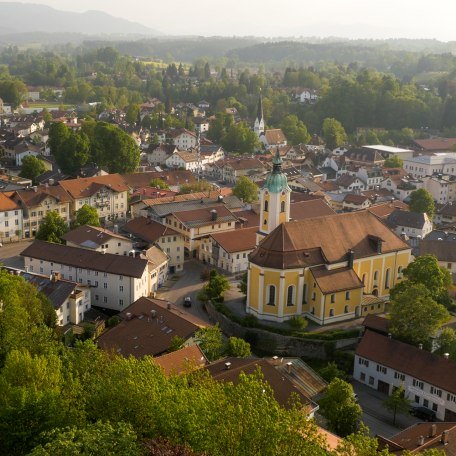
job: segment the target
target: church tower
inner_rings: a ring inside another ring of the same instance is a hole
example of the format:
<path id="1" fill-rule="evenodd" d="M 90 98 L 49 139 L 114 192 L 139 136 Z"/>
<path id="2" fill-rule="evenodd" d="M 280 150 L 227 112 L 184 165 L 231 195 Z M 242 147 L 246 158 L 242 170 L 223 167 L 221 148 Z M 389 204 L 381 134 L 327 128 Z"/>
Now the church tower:
<path id="1" fill-rule="evenodd" d="M 273 171 L 268 175 L 263 187 L 260 191 L 260 225 L 259 232 L 257 236 L 257 244 L 266 236 L 282 223 L 290 221 L 290 200 L 291 190 L 288 184 L 286 175 L 282 172 L 282 159 L 280 155 L 278 147 L 273 160 Z"/>
<path id="2" fill-rule="evenodd" d="M 260 90 L 260 92 L 257 109 L 257 114 L 254 125 L 254 132 L 258 135 L 256 136 L 260 137 L 260 135 L 264 133 L 265 129 L 264 119 L 263 115 L 262 96 Z"/>

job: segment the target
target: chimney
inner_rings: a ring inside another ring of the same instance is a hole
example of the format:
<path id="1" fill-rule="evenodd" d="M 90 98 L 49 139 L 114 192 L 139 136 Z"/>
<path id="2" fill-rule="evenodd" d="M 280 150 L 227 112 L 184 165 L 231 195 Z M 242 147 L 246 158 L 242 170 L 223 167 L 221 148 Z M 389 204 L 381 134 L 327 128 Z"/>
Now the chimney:
<path id="1" fill-rule="evenodd" d="M 170 302 L 168 302 L 167 305 L 167 309 L 170 310 L 171 310 L 172 306 Z"/>
<path id="2" fill-rule="evenodd" d="M 132 314 L 131 312 L 127 312 L 126 315 L 126 320 L 131 320 L 132 318 Z"/>
<path id="3" fill-rule="evenodd" d="M 388 333 L 388 338 L 391 339 L 392 339 L 392 333 Z"/>
<path id="4" fill-rule="evenodd" d="M 444 430 L 442 433 L 441 438 L 441 443 L 444 445 L 448 445 L 449 441 L 449 432 L 448 430 Z"/>
<path id="5" fill-rule="evenodd" d="M 418 347 L 421 351 L 423 348 L 423 344 L 421 343 L 419 343 Z"/>
<path id="6" fill-rule="evenodd" d="M 430 427 L 429 437 L 431 438 L 436 436 L 437 432 L 437 428 L 436 424 L 432 424 Z"/>
<path id="7" fill-rule="evenodd" d="M 287 371 L 290 375 L 292 371 L 292 367 L 293 363 L 291 362 L 287 362 L 286 367 L 287 365 Z"/>
<path id="8" fill-rule="evenodd" d="M 214 209 L 210 211 L 211 216 L 211 220 L 213 221 L 216 221 L 217 219 L 217 210 Z"/>
<path id="9" fill-rule="evenodd" d="M 231 362 L 226 362 L 225 365 L 225 369 L 228 370 L 229 370 L 231 366 Z"/>
<path id="10" fill-rule="evenodd" d="M 422 436 L 419 436 L 417 443 L 418 446 L 422 446 L 423 445 L 425 440 L 424 436 L 420 435 Z"/>
<path id="11" fill-rule="evenodd" d="M 276 355 L 272 357 L 273 365 L 277 365 L 278 363 L 278 355 L 277 357 Z"/>
<path id="12" fill-rule="evenodd" d="M 449 353 L 444 353 L 443 355 L 444 359 L 448 360 L 449 358 Z"/>
<path id="13" fill-rule="evenodd" d="M 150 312 L 151 316 L 151 318 L 155 318 L 157 314 L 156 310 L 154 309 L 153 308 Z"/>
<path id="14" fill-rule="evenodd" d="M 49 178 L 48 182 L 50 186 L 54 185 L 54 179 L 53 178 Z"/>
<path id="15" fill-rule="evenodd" d="M 347 256 L 348 268 L 352 269 L 353 268 L 354 258 L 354 251 L 350 249 L 349 251 L 348 249 Z"/>

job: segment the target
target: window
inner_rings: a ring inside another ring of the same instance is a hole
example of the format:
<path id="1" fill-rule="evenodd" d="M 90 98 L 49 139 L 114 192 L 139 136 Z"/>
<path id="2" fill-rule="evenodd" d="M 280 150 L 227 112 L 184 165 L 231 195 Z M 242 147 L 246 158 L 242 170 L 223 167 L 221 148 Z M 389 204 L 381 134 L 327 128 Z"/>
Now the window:
<path id="1" fill-rule="evenodd" d="M 389 289 L 390 287 L 390 269 L 388 269 L 386 270 L 385 279 L 385 289 Z"/>
<path id="2" fill-rule="evenodd" d="M 348 313 L 349 309 L 348 305 L 345 305 L 344 308 L 344 313 Z"/>
<path id="3" fill-rule="evenodd" d="M 287 306 L 293 306 L 294 304 L 293 300 L 294 292 L 294 288 L 293 286 L 289 286 L 287 290 Z"/>
<path id="4" fill-rule="evenodd" d="M 108 284 L 106 283 L 104 283 L 104 289 L 107 289 L 108 288 Z"/>
<path id="5" fill-rule="evenodd" d="M 427 399 L 423 399 L 423 406 L 427 408 L 429 407 L 429 401 Z"/>
<path id="6" fill-rule="evenodd" d="M 124 302 L 123 299 L 119 299 L 119 305 L 122 306 L 123 306 Z"/>
<path id="7" fill-rule="evenodd" d="M 267 212 L 268 212 L 268 201 L 265 201 L 264 204 L 264 211 Z"/>
<path id="8" fill-rule="evenodd" d="M 365 382 L 366 377 L 365 373 L 361 372 L 360 375 L 360 381 Z"/>
<path id="9" fill-rule="evenodd" d="M 376 368 L 377 372 L 381 372 L 381 373 L 385 374 L 387 373 L 387 369 L 386 367 L 379 364 L 377 364 Z"/>
<path id="10" fill-rule="evenodd" d="M 304 305 L 307 301 L 307 284 L 304 284 L 303 289 L 302 302 Z"/>
<path id="11" fill-rule="evenodd" d="M 269 288 L 269 297 L 268 304 L 271 305 L 275 305 L 275 287 L 274 285 L 270 285 Z"/>
<path id="12" fill-rule="evenodd" d="M 360 357 L 358 360 L 359 364 L 362 365 L 366 366 L 367 368 L 369 365 L 369 361 L 366 359 Z"/>
<path id="13" fill-rule="evenodd" d="M 330 309 L 329 316 L 332 317 L 334 316 L 334 309 Z"/>
<path id="14" fill-rule="evenodd" d="M 436 403 L 432 403 L 432 410 L 435 412 L 439 411 L 438 410 L 438 405 Z"/>
<path id="15" fill-rule="evenodd" d="M 346 291 L 345 295 L 345 299 L 348 300 L 350 300 L 350 292 L 348 291 Z"/>
<path id="16" fill-rule="evenodd" d="M 281 211 L 282 213 L 285 212 L 285 201 L 282 201 L 281 204 Z"/>
<path id="17" fill-rule="evenodd" d="M 447 269 L 450 269 L 451 271 L 451 263 L 447 263 Z"/>
<path id="18" fill-rule="evenodd" d="M 416 379 L 413 379 L 413 386 L 419 388 L 419 389 L 423 389 L 424 385 L 423 382 Z"/>
<path id="19" fill-rule="evenodd" d="M 312 294 L 312 301 L 315 301 L 316 299 L 316 294 L 314 291 Z"/>
<path id="20" fill-rule="evenodd" d="M 331 299 L 330 297 L 331 303 L 335 303 L 335 294 L 331 294 Z"/>
<path id="21" fill-rule="evenodd" d="M 124 287 L 123 286 L 119 286 L 119 291 L 122 292 L 124 291 Z"/>
<path id="22" fill-rule="evenodd" d="M 405 375 L 399 372 L 395 372 L 394 374 L 394 378 L 397 379 L 402 380 L 400 381 L 405 381 Z"/>
<path id="23" fill-rule="evenodd" d="M 369 379 L 369 385 L 374 385 L 374 377 L 370 376 Z"/>
<path id="24" fill-rule="evenodd" d="M 106 303 L 107 303 L 107 297 L 105 297 L 107 296 L 103 297 L 103 302 Z"/>
<path id="25" fill-rule="evenodd" d="M 414 402 L 418 404 L 420 403 L 420 397 L 417 395 L 415 395 Z"/>
<path id="26" fill-rule="evenodd" d="M 431 394 L 435 395 L 441 398 L 442 396 L 442 390 L 436 388 L 432 386 L 431 386 L 430 390 Z"/>
<path id="27" fill-rule="evenodd" d="M 378 271 L 375 271 L 374 274 L 374 281 L 377 281 L 378 279 Z"/>

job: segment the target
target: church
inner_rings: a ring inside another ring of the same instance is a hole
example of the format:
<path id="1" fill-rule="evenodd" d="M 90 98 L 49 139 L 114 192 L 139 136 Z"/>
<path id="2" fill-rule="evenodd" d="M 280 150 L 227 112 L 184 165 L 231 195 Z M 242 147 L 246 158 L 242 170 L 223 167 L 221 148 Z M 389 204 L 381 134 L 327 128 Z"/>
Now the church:
<path id="1" fill-rule="evenodd" d="M 402 279 L 403 271 L 411 260 L 411 248 L 368 210 L 317 217 L 294 221 L 290 220 L 290 198 L 291 190 L 282 169 L 282 160 L 277 150 L 273 162 L 273 168 L 260 192 L 260 224 L 257 236 L 257 248 L 249 255 L 248 280 L 246 310 L 260 319 L 281 322 L 299 314 L 319 324 L 324 325 L 376 313 L 384 312 L 390 289 Z"/>

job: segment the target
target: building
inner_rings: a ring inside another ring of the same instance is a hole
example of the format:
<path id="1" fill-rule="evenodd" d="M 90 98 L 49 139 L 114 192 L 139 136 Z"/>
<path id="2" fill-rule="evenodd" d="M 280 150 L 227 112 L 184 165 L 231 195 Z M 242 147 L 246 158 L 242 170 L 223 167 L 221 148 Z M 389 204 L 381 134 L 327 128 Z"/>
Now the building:
<path id="1" fill-rule="evenodd" d="M 154 144 L 149 146 L 145 151 L 147 158 L 148 163 L 153 166 L 165 165 L 167 160 L 171 155 L 179 150 L 173 143 L 172 145 L 166 144 Z"/>
<path id="2" fill-rule="evenodd" d="M 436 240 L 424 240 L 419 243 L 419 256 L 428 255 L 432 255 L 436 257 L 440 266 L 443 268 L 448 269 L 452 275 L 456 274 L 456 247 L 455 236 L 454 234 L 444 239 L 440 238 Z"/>
<path id="3" fill-rule="evenodd" d="M 150 292 L 155 293 L 160 287 L 164 285 L 168 277 L 169 265 L 169 258 L 167 254 L 163 252 L 158 246 L 153 246 L 144 251 L 141 253 L 140 258 L 144 258 L 147 259 L 149 272 L 150 282 L 149 286 Z"/>
<path id="4" fill-rule="evenodd" d="M 260 91 L 257 108 L 257 113 L 254 124 L 254 131 L 257 135 L 259 137 L 264 133 L 265 129 L 265 125 L 263 111 L 262 100 L 262 96 Z"/>
<path id="5" fill-rule="evenodd" d="M 120 174 L 108 174 L 110 175 L 97 176 L 89 178 L 81 178 L 61 181 L 59 184 L 71 197 L 71 217 L 74 218 L 74 214 L 78 210 L 85 204 L 96 208 L 101 223 L 115 223 L 118 221 L 125 220 L 128 207 L 128 187 Z"/>
<path id="6" fill-rule="evenodd" d="M 440 174 L 435 174 L 435 175 L 423 177 L 422 179 L 424 188 L 426 188 L 432 196 L 435 201 L 439 204 L 447 204 L 445 203 L 456 201 L 456 175 Z"/>
<path id="7" fill-rule="evenodd" d="M 17 240 L 21 239 L 23 232 L 23 211 L 17 203 L 3 193 L 0 192 L 0 242 L 4 243 L 4 242 Z"/>
<path id="8" fill-rule="evenodd" d="M 237 159 L 227 160 L 223 166 L 222 171 L 222 179 L 223 181 L 235 184 L 238 178 L 242 176 L 246 176 L 250 177 L 256 174 L 261 174 L 265 171 L 265 167 L 263 163 L 259 160 L 255 158 L 239 158 Z"/>
<path id="9" fill-rule="evenodd" d="M 115 310 L 122 310 L 136 300 L 143 296 L 149 296 L 151 289 L 151 279 L 147 260 L 143 259 L 98 252 L 80 248 L 72 247 L 35 240 L 32 244 L 27 247 L 20 255 L 24 257 L 25 267 L 31 272 L 48 275 L 58 272 L 61 278 L 89 286 L 91 290 L 91 301 L 93 305 Z"/>
<path id="10" fill-rule="evenodd" d="M 161 367 L 164 373 L 167 377 L 171 376 L 184 374 L 203 367 L 207 366 L 209 363 L 203 352 L 197 344 L 186 346 L 176 351 L 159 356 L 154 359 L 154 362 Z"/>
<path id="11" fill-rule="evenodd" d="M 277 147 L 282 147 L 287 145 L 287 139 L 285 135 L 281 129 L 267 129 L 261 134 L 259 138 L 263 145 L 266 150 L 270 150 Z"/>
<path id="12" fill-rule="evenodd" d="M 432 223 L 427 214 L 407 211 L 398 209 L 392 212 L 386 219 L 387 225 L 399 236 L 405 235 L 410 238 L 416 238 L 423 239 L 432 231 L 433 227 Z"/>
<path id="13" fill-rule="evenodd" d="M 149 246 L 157 245 L 169 256 L 169 273 L 182 272 L 184 263 L 184 235 L 167 226 L 145 217 L 138 217 L 128 222 L 123 228 L 123 230 L 144 242 Z"/>
<path id="14" fill-rule="evenodd" d="M 179 169 L 184 169 L 189 171 L 196 172 L 203 170 L 202 163 L 197 154 L 192 152 L 178 150 L 174 152 L 165 160 L 165 164 L 168 168 Z"/>
<path id="15" fill-rule="evenodd" d="M 168 135 L 172 141 L 173 144 L 180 150 L 184 151 L 193 148 L 197 145 L 197 135 L 193 132 L 183 128 L 180 129 L 172 130 Z"/>
<path id="16" fill-rule="evenodd" d="M 184 312 L 173 308 L 172 304 L 165 301 L 141 297 L 119 313 L 120 323 L 103 333 L 96 341 L 99 347 L 105 350 L 111 351 L 126 357 L 133 356 L 140 358 L 144 356 L 158 356 L 167 352 L 171 346 L 173 338 L 178 337 L 184 339 L 190 346 L 194 334 L 199 328 L 189 320 Z"/>
<path id="17" fill-rule="evenodd" d="M 434 222 L 438 224 L 456 224 L 456 204 L 450 202 L 446 204 L 437 208 L 436 214 L 434 216 Z"/>
<path id="18" fill-rule="evenodd" d="M 73 247 L 77 247 L 105 253 L 120 255 L 128 255 L 133 248 L 133 242 L 129 239 L 114 232 L 100 227 L 96 227 L 88 225 L 83 225 L 70 231 L 61 238 L 66 241 L 66 245 Z"/>
<path id="19" fill-rule="evenodd" d="M 384 145 L 364 145 L 362 149 L 370 149 L 378 152 L 383 155 L 387 155 L 388 159 L 396 156 L 404 160 L 404 159 L 413 157 L 414 151 L 410 149 L 407 149 L 390 146 Z"/>
<path id="20" fill-rule="evenodd" d="M 433 410 L 439 420 L 456 421 L 456 373 L 456 365 L 453 361 L 405 343 L 367 329 L 356 349 L 353 378 L 386 395 L 390 395 L 395 387 L 403 385 L 406 394 L 413 404 Z"/>
<path id="21" fill-rule="evenodd" d="M 422 150 L 427 152 L 431 152 L 446 151 L 453 149 L 456 144 L 456 138 L 443 138 L 435 137 L 437 138 L 425 139 L 418 139 L 413 141 L 414 145 L 418 150 Z"/>
<path id="22" fill-rule="evenodd" d="M 322 325 L 361 316 L 365 314 L 383 312 L 391 288 L 402 279 L 402 270 L 410 263 L 411 249 L 399 236 L 392 232 L 374 215 L 367 211 L 360 211 L 316 217 L 290 222 L 289 190 L 286 177 L 281 171 L 281 157 L 276 153 L 273 170 L 260 193 L 261 210 L 259 236 L 265 237 L 249 257 L 248 284 L 246 311 L 264 320 L 283 321 L 295 315 L 302 315 Z"/>
<path id="23" fill-rule="evenodd" d="M 403 160 L 403 167 L 406 172 L 416 178 L 421 178 L 427 176 L 431 176 L 435 174 L 451 174 L 451 169 L 456 169 L 456 153 L 452 152 L 445 153 L 443 152 L 438 152 L 431 155 L 421 155 L 409 158 Z"/>

